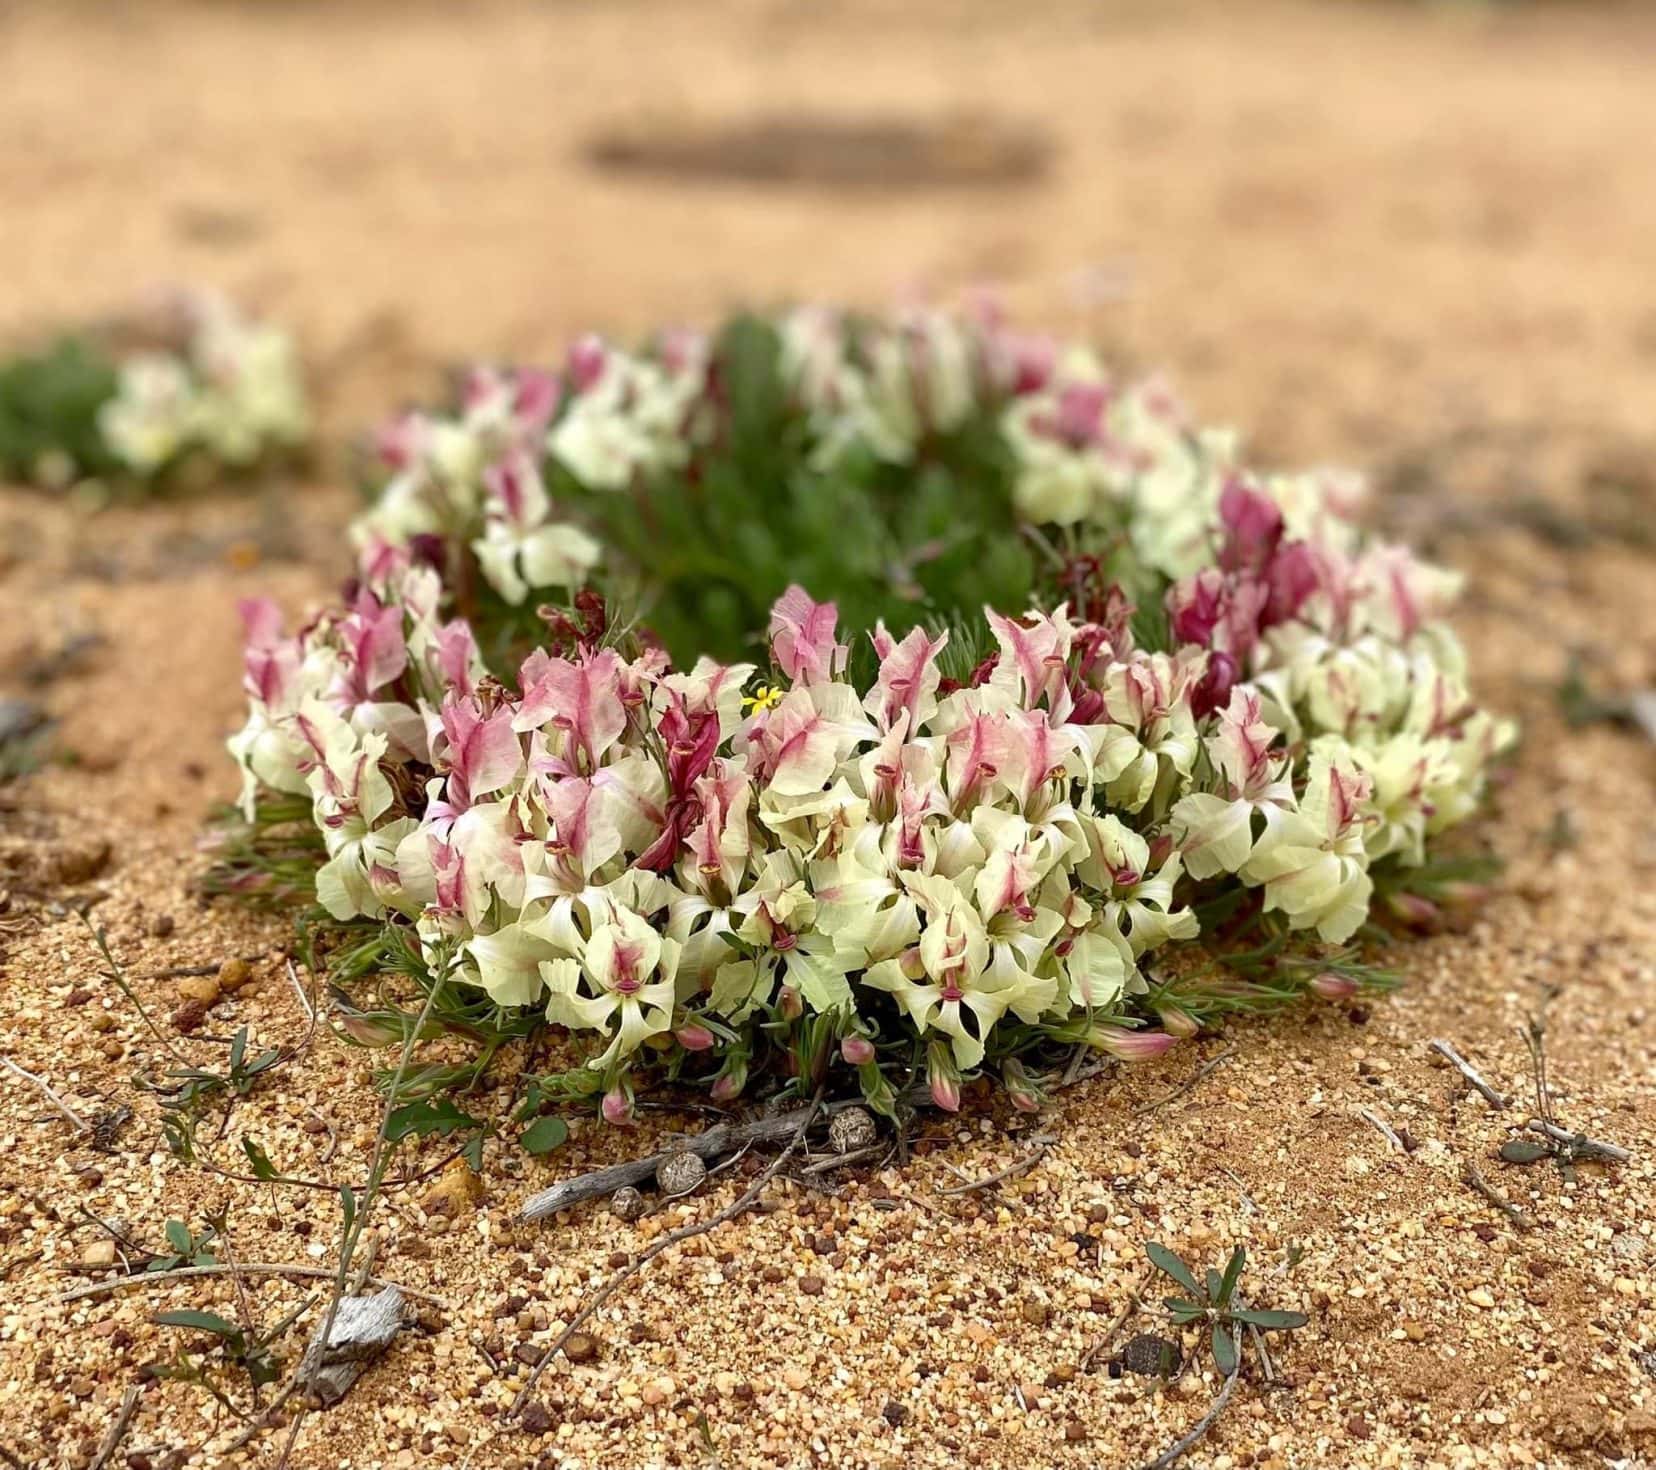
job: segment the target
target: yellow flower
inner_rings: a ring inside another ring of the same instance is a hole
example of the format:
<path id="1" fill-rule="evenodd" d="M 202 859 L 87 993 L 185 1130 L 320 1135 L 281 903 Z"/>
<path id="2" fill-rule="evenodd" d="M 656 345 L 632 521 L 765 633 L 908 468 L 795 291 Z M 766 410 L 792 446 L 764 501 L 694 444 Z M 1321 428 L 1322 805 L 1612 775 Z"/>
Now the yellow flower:
<path id="1" fill-rule="evenodd" d="M 751 714 L 767 711 L 777 706 L 785 696 L 787 691 L 779 687 L 761 684 L 756 689 L 753 695 L 744 697 L 742 703 L 744 712 Z"/>

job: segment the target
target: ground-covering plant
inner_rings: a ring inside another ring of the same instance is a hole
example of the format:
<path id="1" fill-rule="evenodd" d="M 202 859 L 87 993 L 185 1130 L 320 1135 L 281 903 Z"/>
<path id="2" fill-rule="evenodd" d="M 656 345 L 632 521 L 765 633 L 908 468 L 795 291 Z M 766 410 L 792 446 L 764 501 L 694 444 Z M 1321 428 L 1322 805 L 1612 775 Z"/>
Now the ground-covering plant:
<path id="1" fill-rule="evenodd" d="M 0 476 L 59 489 L 90 480 L 150 491 L 175 483 L 192 463 L 237 473 L 297 450 L 309 435 L 308 417 L 295 346 L 290 336 L 275 326 L 248 319 L 219 294 L 196 290 L 168 293 L 128 321 L 60 339 L 40 350 L 0 360 Z"/>
<path id="2" fill-rule="evenodd" d="M 1216 1013 L 1317 993 L 1338 998 L 1380 978 L 1352 948 L 1378 899 L 1415 921 L 1475 891 L 1463 867 L 1439 864 L 1434 840 L 1473 814 L 1512 728 L 1474 704 L 1461 649 L 1443 619 L 1457 579 L 1360 530 L 1351 476 L 1251 471 L 1230 435 L 1196 427 L 1162 385 L 1116 383 L 1091 354 L 1013 332 L 991 314 L 916 311 L 886 322 L 811 310 L 736 319 L 710 338 L 675 333 L 637 354 L 588 338 L 559 371 L 478 369 L 450 413 L 402 415 L 378 436 L 373 502 L 354 527 L 360 566 L 343 599 L 289 634 L 271 603 L 246 605 L 248 721 L 230 746 L 245 775 L 242 828 L 216 882 L 251 895 L 314 880 L 356 1041 L 402 1046 L 416 1020 L 373 982 L 393 971 L 423 991 L 425 1024 L 477 1037 L 487 1055 L 507 1037 L 561 1027 L 583 1055 L 534 1083 L 539 1100 L 592 1097 L 613 1122 L 629 1117 L 639 1081 L 669 1079 L 730 1100 L 758 1082 L 812 1096 L 839 1068 L 885 1111 L 919 1078 L 945 1108 L 978 1071 L 998 1073 L 1019 1105 L 1037 1106 L 1047 1066 L 1085 1046 L 1130 1058 L 1156 1055 Z"/>

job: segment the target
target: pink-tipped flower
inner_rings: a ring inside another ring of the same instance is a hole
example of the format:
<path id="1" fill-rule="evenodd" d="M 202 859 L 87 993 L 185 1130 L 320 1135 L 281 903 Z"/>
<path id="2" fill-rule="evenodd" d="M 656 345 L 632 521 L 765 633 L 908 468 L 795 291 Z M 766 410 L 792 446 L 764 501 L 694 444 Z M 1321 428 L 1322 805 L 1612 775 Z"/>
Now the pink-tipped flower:
<path id="1" fill-rule="evenodd" d="M 873 1061 L 876 1055 L 875 1046 L 866 1038 L 855 1033 L 842 1038 L 840 1050 L 843 1060 L 853 1066 L 861 1066 Z"/>
<path id="2" fill-rule="evenodd" d="M 928 1048 L 928 1083 L 934 1104 L 940 1109 L 951 1112 L 958 1112 L 961 1104 L 960 1074 L 947 1044 L 934 1044 Z"/>
<path id="3" fill-rule="evenodd" d="M 732 1101 L 742 1093 L 747 1080 L 747 1067 L 745 1061 L 735 1060 L 728 1065 L 727 1070 L 719 1075 L 713 1083 L 710 1095 L 715 1102 L 724 1103 Z"/>
<path id="4" fill-rule="evenodd" d="M 1091 1027 L 1086 1035 L 1088 1043 L 1123 1061 L 1147 1061 L 1160 1057 L 1175 1044 L 1176 1037 L 1163 1031 L 1136 1031 L 1113 1025 L 1098 1024 Z"/>
<path id="5" fill-rule="evenodd" d="M 1442 919 L 1442 912 L 1435 903 L 1417 894 L 1406 892 L 1395 892 L 1388 897 L 1388 904 L 1393 914 L 1405 923 L 1414 927 L 1427 928 L 1435 926 Z"/>
<path id="6" fill-rule="evenodd" d="M 1187 1039 L 1195 1036 L 1200 1031 L 1200 1023 L 1196 1017 L 1181 1007 L 1171 1004 L 1157 1008 L 1157 1015 L 1163 1029 L 1174 1039 Z"/>
<path id="7" fill-rule="evenodd" d="M 1349 976 L 1329 971 L 1325 971 L 1315 976 L 1310 982 L 1309 988 L 1321 998 L 1332 1001 L 1342 1001 L 1350 999 L 1357 993 L 1358 987 L 1356 981 Z"/>
<path id="8" fill-rule="evenodd" d="M 605 1121 L 615 1126 L 629 1126 L 634 1120 L 634 1101 L 630 1086 L 624 1081 L 612 1087 L 603 1097 L 601 1109 Z"/>
<path id="9" fill-rule="evenodd" d="M 1044 1090 L 1036 1080 L 1031 1077 L 1021 1062 L 1013 1059 L 1002 1064 L 1002 1079 L 1010 1101 L 1019 1111 L 1038 1112 L 1047 1099 Z"/>
<path id="10" fill-rule="evenodd" d="M 706 1027 L 696 1023 L 691 1023 L 678 1028 L 673 1034 L 681 1047 L 688 1051 L 697 1052 L 711 1050 L 716 1044 L 716 1039 L 713 1033 Z"/>

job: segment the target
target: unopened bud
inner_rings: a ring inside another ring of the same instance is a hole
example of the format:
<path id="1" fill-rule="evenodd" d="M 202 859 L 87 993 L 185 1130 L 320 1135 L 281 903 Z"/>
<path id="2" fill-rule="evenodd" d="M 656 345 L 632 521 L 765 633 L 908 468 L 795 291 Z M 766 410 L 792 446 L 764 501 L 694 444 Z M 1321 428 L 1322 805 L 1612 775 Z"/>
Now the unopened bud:
<path id="1" fill-rule="evenodd" d="M 1425 928 L 1434 926 L 1442 917 L 1441 911 L 1436 904 L 1419 895 L 1406 892 L 1397 892 L 1390 895 L 1388 902 L 1393 914 L 1411 926 Z"/>
<path id="2" fill-rule="evenodd" d="M 853 1066 L 861 1066 L 874 1060 L 876 1053 L 873 1044 L 866 1038 L 860 1035 L 854 1034 L 842 1038 L 840 1049 L 843 1060 Z"/>
<path id="3" fill-rule="evenodd" d="M 933 1101 L 938 1108 L 951 1112 L 958 1112 L 961 1102 L 960 1077 L 948 1045 L 933 1044 L 928 1050 L 928 1082 Z"/>
<path id="4" fill-rule="evenodd" d="M 607 1123 L 619 1126 L 631 1125 L 634 1117 L 633 1099 L 630 1088 L 623 1081 L 605 1093 L 601 1106 L 602 1115 Z"/>
<path id="5" fill-rule="evenodd" d="M 681 1027 L 675 1031 L 674 1035 L 680 1046 L 691 1052 L 699 1052 L 712 1049 L 716 1044 L 716 1038 L 708 1028 L 699 1024 L 692 1023 Z"/>
<path id="6" fill-rule="evenodd" d="M 1310 982 L 1310 989 L 1321 998 L 1332 1001 L 1341 1001 L 1349 999 L 1356 994 L 1358 987 L 1356 981 L 1349 976 L 1330 971 L 1325 971 L 1315 976 Z"/>
<path id="7" fill-rule="evenodd" d="M 1117 1026 L 1100 1024 L 1092 1026 L 1087 1035 L 1088 1043 L 1123 1061 L 1139 1061 L 1152 1060 L 1161 1056 L 1175 1044 L 1175 1037 L 1165 1032 L 1157 1031 L 1136 1031 Z"/>
<path id="8" fill-rule="evenodd" d="M 803 1001 L 799 991 L 791 986 L 783 986 L 778 995 L 778 1009 L 784 1018 L 791 1021 L 796 1020 L 803 1014 L 804 1008 Z"/>
<path id="9" fill-rule="evenodd" d="M 1187 1039 L 1195 1036 L 1200 1031 L 1200 1023 L 1196 1017 L 1186 1010 L 1176 1005 L 1169 1005 L 1158 1008 L 1157 1015 L 1163 1029 L 1171 1036 L 1177 1039 Z"/>

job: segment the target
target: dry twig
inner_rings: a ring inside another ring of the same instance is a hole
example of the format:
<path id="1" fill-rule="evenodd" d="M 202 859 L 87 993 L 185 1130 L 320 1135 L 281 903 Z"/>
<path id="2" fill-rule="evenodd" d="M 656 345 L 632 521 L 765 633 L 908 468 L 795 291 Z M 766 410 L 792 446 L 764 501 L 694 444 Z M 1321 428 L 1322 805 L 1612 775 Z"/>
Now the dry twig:
<path id="1" fill-rule="evenodd" d="M 1143 1117 L 1158 1111 L 1187 1093 L 1234 1054 L 1234 1047 L 1227 1047 L 1194 1070 L 1188 1078 L 1163 1096 L 1135 1110 L 1132 1117 Z"/>
<path id="2" fill-rule="evenodd" d="M 38 1089 L 54 1108 L 80 1132 L 89 1133 L 93 1130 L 44 1079 L 26 1070 L 7 1057 L 0 1057 L 0 1065 Z"/>
<path id="3" fill-rule="evenodd" d="M 116 1417 L 88 1470 L 102 1470 L 110 1461 L 126 1434 L 137 1409 L 142 1391 L 141 1385 L 131 1384 L 125 1391 Z"/>
<path id="4" fill-rule="evenodd" d="M 1463 1170 L 1463 1182 L 1473 1189 L 1504 1214 L 1520 1230 L 1527 1231 L 1534 1228 L 1534 1222 L 1524 1211 L 1507 1199 L 1492 1185 L 1487 1181 L 1475 1165 L 1468 1163 Z"/>
<path id="5" fill-rule="evenodd" d="M 1234 1371 L 1226 1377 L 1221 1389 L 1205 1414 L 1187 1434 L 1155 1459 L 1142 1466 L 1139 1470 L 1168 1470 L 1203 1438 L 1226 1407 L 1233 1391 L 1239 1374 Z"/>
<path id="6" fill-rule="evenodd" d="M 122 1291 L 137 1285 L 148 1285 L 182 1279 L 230 1275 L 253 1276 L 277 1276 L 293 1279 L 332 1279 L 338 1274 L 334 1268 L 298 1264 L 243 1262 L 231 1266 L 225 1263 L 179 1267 L 168 1270 L 140 1272 L 79 1286 L 55 1298 L 59 1305 Z M 380 1288 L 396 1284 L 406 1295 L 430 1302 L 446 1310 L 449 1306 L 442 1298 L 420 1289 L 371 1277 L 368 1283 Z"/>
<path id="7" fill-rule="evenodd" d="M 1459 1071 L 1466 1080 L 1486 1101 L 1492 1109 L 1499 1111 L 1509 1107 L 1509 1099 L 1492 1087 L 1473 1065 L 1464 1059 L 1449 1041 L 1439 1038 L 1432 1041 L 1429 1046 Z"/>
<path id="8" fill-rule="evenodd" d="M 945 1164 L 963 1180 L 961 1184 L 936 1190 L 939 1195 L 952 1196 L 990 1188 L 1026 1172 L 1040 1162 L 1047 1150 L 1056 1140 L 1051 1135 L 1041 1135 L 1033 1140 L 1035 1146 L 1028 1155 L 1006 1168 L 991 1175 L 975 1180 L 966 1177 L 952 1165 Z"/>
<path id="9" fill-rule="evenodd" d="M 703 1221 L 698 1221 L 658 1238 L 642 1252 L 614 1274 L 575 1314 L 549 1345 L 534 1365 L 508 1411 L 508 1418 L 514 1418 L 522 1411 L 546 1367 L 572 1336 L 609 1298 L 627 1280 L 663 1251 L 739 1217 L 756 1203 L 765 1187 L 800 1146 L 809 1127 L 821 1110 L 820 1092 L 807 1107 L 796 1111 L 797 1117 L 792 1136 L 778 1155 L 735 1202 Z"/>

